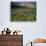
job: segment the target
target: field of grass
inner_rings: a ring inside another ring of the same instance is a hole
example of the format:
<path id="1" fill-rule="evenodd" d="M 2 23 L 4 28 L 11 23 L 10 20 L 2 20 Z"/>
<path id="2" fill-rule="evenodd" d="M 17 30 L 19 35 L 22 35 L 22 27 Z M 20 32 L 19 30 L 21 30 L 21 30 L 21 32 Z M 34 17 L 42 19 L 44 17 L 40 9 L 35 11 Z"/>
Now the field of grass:
<path id="1" fill-rule="evenodd" d="M 14 9 L 16 8 L 12 9 L 11 10 L 11 21 L 36 21 L 36 8 L 20 8 Z"/>

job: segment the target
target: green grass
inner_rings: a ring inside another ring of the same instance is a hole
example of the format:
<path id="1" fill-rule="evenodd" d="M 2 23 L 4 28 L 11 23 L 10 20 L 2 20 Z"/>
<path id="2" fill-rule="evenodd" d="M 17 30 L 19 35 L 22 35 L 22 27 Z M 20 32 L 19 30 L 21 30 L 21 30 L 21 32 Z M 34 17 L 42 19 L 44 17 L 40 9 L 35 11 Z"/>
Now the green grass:
<path id="1" fill-rule="evenodd" d="M 11 9 L 11 21 L 36 21 L 36 8 L 19 8 L 17 9 Z"/>

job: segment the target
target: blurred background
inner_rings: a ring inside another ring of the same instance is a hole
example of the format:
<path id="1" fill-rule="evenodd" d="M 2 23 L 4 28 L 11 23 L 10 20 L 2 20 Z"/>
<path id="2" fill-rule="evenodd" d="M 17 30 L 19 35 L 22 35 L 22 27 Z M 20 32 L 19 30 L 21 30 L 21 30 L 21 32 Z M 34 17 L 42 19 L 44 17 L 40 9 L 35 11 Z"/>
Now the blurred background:
<path id="1" fill-rule="evenodd" d="M 37 3 L 37 18 L 36 22 L 11 22 L 10 19 L 10 14 L 11 16 L 10 9 L 10 5 L 11 7 L 10 2 L 13 1 L 18 2 L 22 1 L 20 2 L 25 1 L 23 0 L 16 0 L 18 1 L 12 0 L 7 1 L 9 0 L 1 0 L 0 3 L 0 32 L 5 28 L 6 30 L 7 27 L 11 29 L 9 30 L 13 30 L 12 31 L 16 29 L 21 30 L 23 33 L 23 42 L 24 46 L 26 43 L 31 41 L 35 38 L 40 38 L 38 37 L 42 38 L 46 38 L 46 0 L 25 0 L 26 1 L 36 1 Z"/>

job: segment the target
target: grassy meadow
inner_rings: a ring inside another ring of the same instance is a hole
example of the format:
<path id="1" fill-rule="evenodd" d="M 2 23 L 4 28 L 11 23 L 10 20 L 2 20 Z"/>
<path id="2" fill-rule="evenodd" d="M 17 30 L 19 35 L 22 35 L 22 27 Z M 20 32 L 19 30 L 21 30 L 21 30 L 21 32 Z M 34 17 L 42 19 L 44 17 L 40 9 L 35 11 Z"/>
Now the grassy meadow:
<path id="1" fill-rule="evenodd" d="M 36 21 L 36 7 L 25 7 L 21 6 L 20 8 L 20 6 L 16 8 L 16 6 L 13 7 L 12 5 L 11 12 L 11 21 Z"/>

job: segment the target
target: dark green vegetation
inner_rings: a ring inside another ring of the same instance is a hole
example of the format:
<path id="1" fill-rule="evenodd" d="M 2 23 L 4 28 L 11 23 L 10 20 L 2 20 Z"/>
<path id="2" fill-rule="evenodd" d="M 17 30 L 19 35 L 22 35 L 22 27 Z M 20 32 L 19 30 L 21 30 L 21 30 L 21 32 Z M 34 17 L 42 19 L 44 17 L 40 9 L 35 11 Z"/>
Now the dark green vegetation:
<path id="1" fill-rule="evenodd" d="M 36 21 L 36 7 L 31 7 L 19 6 L 15 5 L 14 7 L 12 4 L 11 9 L 11 21 Z"/>

